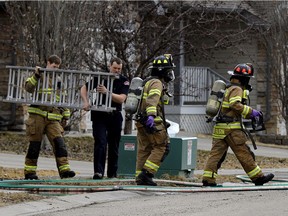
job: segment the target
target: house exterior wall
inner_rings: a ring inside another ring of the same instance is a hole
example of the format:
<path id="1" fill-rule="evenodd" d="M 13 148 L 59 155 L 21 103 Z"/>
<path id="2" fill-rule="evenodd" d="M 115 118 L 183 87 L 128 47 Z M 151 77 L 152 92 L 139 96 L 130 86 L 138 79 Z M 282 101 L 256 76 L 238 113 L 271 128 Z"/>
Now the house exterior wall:
<path id="1" fill-rule="evenodd" d="M 258 64 L 257 54 L 258 52 L 257 41 L 252 41 L 250 42 L 244 42 L 235 46 L 226 49 L 220 50 L 219 49 L 211 51 L 210 54 L 209 59 L 200 59 L 196 57 L 198 56 L 193 56 L 189 55 L 185 56 L 185 66 L 203 66 L 208 67 L 229 80 L 230 76 L 227 72 L 230 70 L 232 71 L 237 64 L 241 63 L 245 63 L 249 62 L 253 64 L 255 73 L 255 78 L 250 78 L 250 83 L 254 90 L 250 93 L 251 106 L 256 108 L 257 102 L 257 84 L 256 80 L 258 75 L 257 72 L 259 67 Z"/>
<path id="2" fill-rule="evenodd" d="M 271 98 L 277 98 L 277 91 L 267 81 L 267 74 L 272 73 L 268 69 L 269 60 L 267 58 L 265 48 L 255 39 L 250 40 L 252 41 L 242 43 L 237 46 L 223 50 L 215 50 L 210 53 L 209 59 L 200 59 L 195 56 L 185 56 L 185 66 L 209 67 L 210 68 L 218 73 L 228 79 L 230 77 L 227 73 L 228 70 L 232 70 L 239 63 L 249 62 L 253 64 L 255 71 L 255 77 L 250 79 L 250 83 L 254 89 L 250 94 L 250 105 L 255 109 L 261 110 L 264 113 L 266 130 L 266 134 L 281 134 L 281 118 L 279 118 L 279 110 L 277 101 L 272 102 Z M 167 113 L 166 115 L 168 119 L 176 122 L 180 125 L 180 129 L 195 134 L 202 133 L 206 134 L 212 132 L 212 124 L 207 124 L 205 116 L 205 107 L 196 105 L 191 105 L 182 107 L 168 106 L 166 109 Z M 262 134 L 264 132 L 258 132 Z"/>

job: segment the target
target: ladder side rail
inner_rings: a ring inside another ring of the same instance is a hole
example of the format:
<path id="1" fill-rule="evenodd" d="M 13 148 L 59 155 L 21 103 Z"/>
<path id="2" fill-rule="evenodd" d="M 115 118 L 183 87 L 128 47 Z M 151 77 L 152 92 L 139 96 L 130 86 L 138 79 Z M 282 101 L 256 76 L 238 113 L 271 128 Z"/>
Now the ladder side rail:
<path id="1" fill-rule="evenodd" d="M 94 76 L 94 75 L 115 76 L 114 74 L 100 71 L 86 71 L 72 70 L 56 69 L 45 68 L 41 68 L 43 72 L 44 71 L 60 71 L 66 73 L 70 73 L 74 72 L 72 73 L 82 74 L 80 73 L 90 75 Z M 31 70 L 35 70 L 35 67 L 31 67 L 15 66 L 6 66 L 6 68 L 18 69 Z"/>

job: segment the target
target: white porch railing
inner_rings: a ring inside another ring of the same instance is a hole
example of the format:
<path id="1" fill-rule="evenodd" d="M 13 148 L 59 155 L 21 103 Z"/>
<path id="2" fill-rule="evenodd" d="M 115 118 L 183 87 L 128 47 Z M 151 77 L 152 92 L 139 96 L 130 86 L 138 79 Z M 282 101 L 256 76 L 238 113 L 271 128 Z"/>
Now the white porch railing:
<path id="1" fill-rule="evenodd" d="M 189 105 L 205 105 L 208 99 L 214 81 L 219 79 L 229 82 L 226 78 L 218 74 L 214 71 L 207 67 L 184 67 L 179 78 L 180 87 L 173 86 L 172 90 L 174 94 L 174 96 L 171 101 L 171 105 L 178 105 L 182 106 Z M 179 97 L 180 104 L 176 104 L 175 101 L 176 97 Z"/>

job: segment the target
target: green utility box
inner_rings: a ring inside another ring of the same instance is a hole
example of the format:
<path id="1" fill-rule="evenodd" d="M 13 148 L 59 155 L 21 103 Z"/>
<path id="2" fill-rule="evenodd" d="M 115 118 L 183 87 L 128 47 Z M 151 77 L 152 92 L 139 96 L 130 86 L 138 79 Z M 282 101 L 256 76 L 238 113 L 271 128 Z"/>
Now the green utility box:
<path id="1" fill-rule="evenodd" d="M 157 173 L 156 172 L 156 177 L 159 177 L 164 174 L 168 174 L 174 176 L 178 176 L 191 177 L 196 167 L 197 157 L 197 137 L 171 137 L 170 140 L 170 152 L 164 161 L 161 165 Z M 137 137 L 134 135 L 123 135 L 121 138 L 119 147 L 118 176 L 129 177 L 135 178 L 136 167 L 137 145 Z"/>

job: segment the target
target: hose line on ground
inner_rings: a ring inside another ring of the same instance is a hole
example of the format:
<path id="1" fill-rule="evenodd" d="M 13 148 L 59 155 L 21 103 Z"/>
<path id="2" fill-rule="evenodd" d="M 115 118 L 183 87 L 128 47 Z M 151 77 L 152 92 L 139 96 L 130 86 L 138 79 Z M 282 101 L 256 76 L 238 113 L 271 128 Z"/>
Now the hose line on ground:
<path id="1" fill-rule="evenodd" d="M 76 179 L 66 179 L 64 180 L 60 179 L 38 180 L 4 180 L 0 181 L 0 188 L 3 189 L 24 191 L 41 194 L 43 193 L 57 195 L 62 194 L 60 195 L 83 193 L 99 192 L 124 190 L 131 191 L 140 191 L 163 192 L 175 192 L 179 193 L 184 192 L 218 192 L 241 191 L 278 190 L 288 190 L 288 182 L 283 180 L 275 180 L 268 184 L 261 186 L 256 186 L 251 183 L 247 183 L 249 179 L 247 176 L 236 176 L 245 183 L 232 183 L 220 185 L 213 187 L 204 187 L 199 183 L 156 179 L 155 182 L 175 185 L 179 186 L 149 186 L 131 185 L 131 183 L 135 184 L 135 179 L 110 179 L 98 180 Z"/>

